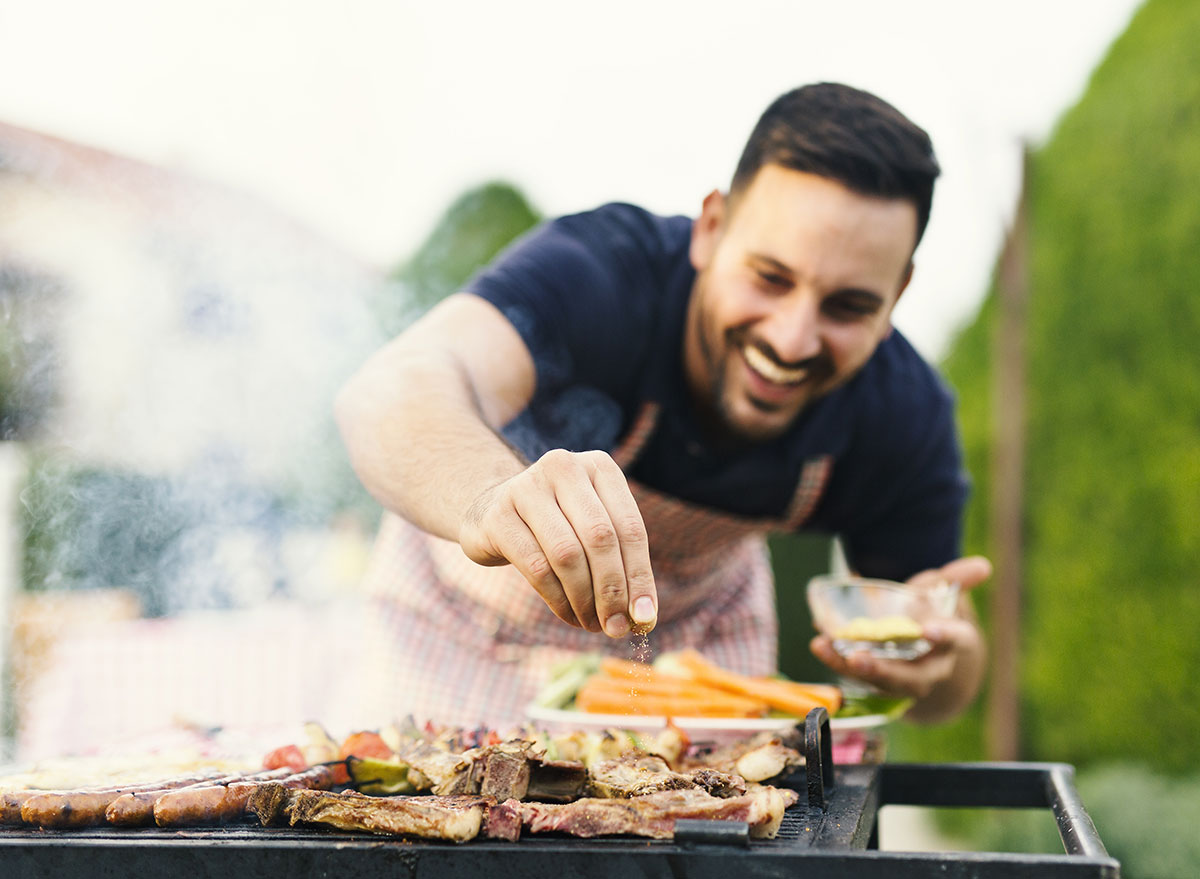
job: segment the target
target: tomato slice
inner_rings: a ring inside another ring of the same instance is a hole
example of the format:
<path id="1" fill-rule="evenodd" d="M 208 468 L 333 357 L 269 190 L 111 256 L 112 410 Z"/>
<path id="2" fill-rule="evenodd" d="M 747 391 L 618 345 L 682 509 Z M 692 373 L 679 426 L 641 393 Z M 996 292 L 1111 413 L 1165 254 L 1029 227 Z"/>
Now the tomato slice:
<path id="1" fill-rule="evenodd" d="M 273 750 L 264 757 L 263 764 L 264 769 L 276 769 L 286 767 L 291 768 L 297 772 L 301 772 L 308 768 L 308 763 L 299 747 L 293 743 Z"/>
<path id="2" fill-rule="evenodd" d="M 345 739 L 341 745 L 342 757 L 355 756 L 361 758 L 371 758 L 383 760 L 389 760 L 394 756 L 393 752 L 378 733 L 369 731 L 359 731 L 352 734 Z"/>

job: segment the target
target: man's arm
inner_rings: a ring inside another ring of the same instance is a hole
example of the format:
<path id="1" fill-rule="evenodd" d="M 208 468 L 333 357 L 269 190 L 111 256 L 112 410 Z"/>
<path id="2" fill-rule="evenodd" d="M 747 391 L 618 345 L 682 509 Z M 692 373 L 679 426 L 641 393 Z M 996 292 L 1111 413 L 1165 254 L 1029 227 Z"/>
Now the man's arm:
<path id="1" fill-rule="evenodd" d="M 459 542 L 470 559 L 484 565 L 514 564 L 561 620 L 619 638 L 630 630 L 630 623 L 653 624 L 657 607 L 644 524 L 622 472 L 606 453 L 552 451 L 529 465 L 495 432 L 528 405 L 536 387 L 536 372 L 531 354 L 518 333 L 495 307 L 474 295 L 459 294 L 444 301 L 369 359 L 340 392 L 336 405 L 337 420 L 353 466 L 364 485 L 380 503 L 430 533 Z"/>

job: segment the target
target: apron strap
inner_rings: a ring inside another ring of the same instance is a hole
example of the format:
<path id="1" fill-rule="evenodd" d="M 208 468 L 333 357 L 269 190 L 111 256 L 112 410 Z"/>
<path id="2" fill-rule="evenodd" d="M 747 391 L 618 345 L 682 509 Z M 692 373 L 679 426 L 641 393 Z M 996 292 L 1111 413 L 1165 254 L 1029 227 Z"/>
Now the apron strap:
<path id="1" fill-rule="evenodd" d="M 642 405 L 630 429 L 610 455 L 623 471 L 627 471 L 632 466 L 655 429 L 660 411 L 660 405 L 654 401 L 646 401 Z"/>
<path id="2" fill-rule="evenodd" d="M 833 460 L 831 455 L 825 454 L 808 459 L 804 463 L 791 500 L 782 518 L 773 523 L 778 530 L 795 531 L 809 518 L 823 494 L 832 471 Z M 630 429 L 612 452 L 613 459 L 623 471 L 628 472 L 640 454 L 655 429 L 661 409 L 660 404 L 651 400 L 643 403 Z"/>
<path id="3" fill-rule="evenodd" d="M 783 519 L 785 531 L 795 531 L 809 518 L 823 494 L 832 470 L 832 455 L 825 454 L 806 460 L 801 471 L 794 494 Z"/>

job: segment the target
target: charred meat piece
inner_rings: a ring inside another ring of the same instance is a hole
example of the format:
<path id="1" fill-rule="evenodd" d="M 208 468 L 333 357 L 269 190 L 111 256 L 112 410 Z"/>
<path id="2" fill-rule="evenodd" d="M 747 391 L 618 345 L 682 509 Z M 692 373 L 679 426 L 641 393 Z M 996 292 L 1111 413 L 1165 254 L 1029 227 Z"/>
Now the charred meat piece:
<path id="1" fill-rule="evenodd" d="M 709 768 L 700 768 L 690 773 L 692 781 L 711 795 L 723 798 L 739 796 L 747 792 L 746 780 L 739 775 Z"/>
<path id="2" fill-rule="evenodd" d="M 619 758 L 594 764 L 589 770 L 587 796 L 599 798 L 627 798 L 641 796 L 658 791 L 695 788 L 695 784 L 689 777 L 673 772 L 662 758 L 652 755 L 627 754 Z"/>
<path id="3" fill-rule="evenodd" d="M 524 799 L 548 802 L 569 802 L 582 796 L 588 781 L 588 772 L 581 762 L 570 760 L 553 760 L 537 759 L 531 763 L 529 785 Z"/>
<path id="4" fill-rule="evenodd" d="M 287 824 L 286 810 L 289 803 L 291 790 L 278 782 L 268 782 L 258 786 L 251 794 L 246 805 L 246 812 L 258 817 L 263 826 Z"/>
<path id="5" fill-rule="evenodd" d="M 462 795 L 478 792 L 478 778 L 475 772 L 475 761 L 479 753 L 476 748 L 461 752 L 450 752 L 425 741 L 417 741 L 410 744 L 398 754 L 400 760 L 410 766 L 409 779 L 418 790 L 430 790 L 437 795 Z"/>
<path id="6" fill-rule="evenodd" d="M 476 796 L 421 796 L 371 797 L 351 792 L 334 793 L 322 791 L 293 790 L 288 792 L 282 810 L 290 824 L 322 824 L 340 829 L 462 842 L 475 838 L 482 832 L 491 838 L 515 839 L 521 829 L 515 801 L 499 804 L 489 798 Z M 495 819 L 488 819 L 494 810 Z"/>
<path id="7" fill-rule="evenodd" d="M 531 776 L 530 742 L 515 740 L 482 749 L 475 765 L 482 767 L 479 788 L 479 794 L 501 801 L 509 799 L 524 799 L 528 790 Z"/>
<path id="8" fill-rule="evenodd" d="M 736 821 L 748 824 L 753 838 L 771 838 L 777 833 L 785 808 L 797 800 L 796 792 L 764 786 L 757 786 L 742 796 L 727 798 L 714 797 L 698 788 L 662 791 L 622 800 L 587 798 L 564 804 L 521 803 L 523 826 L 533 833 L 558 832 L 581 837 L 613 835 L 633 835 L 657 838 L 673 838 L 676 820 L 687 818 Z"/>
<path id="9" fill-rule="evenodd" d="M 749 782 L 761 782 L 776 778 L 794 768 L 804 765 L 804 759 L 798 751 L 784 743 L 778 736 L 767 734 L 727 746 L 686 756 L 681 759 L 679 769 L 684 772 L 701 768 L 708 768 L 739 775 Z"/>
<path id="10" fill-rule="evenodd" d="M 553 801 L 569 801 L 583 792 L 587 774 L 583 764 L 571 761 L 550 761 L 528 740 L 512 739 L 501 743 L 470 749 L 461 753 L 449 752 L 430 742 L 412 742 L 397 756 L 410 767 L 408 777 L 417 790 L 428 790 L 438 796 L 461 796 L 479 794 L 501 801 L 508 799 L 543 799 Z"/>
<path id="11" fill-rule="evenodd" d="M 616 759 L 595 764 L 588 770 L 589 778 L 586 792 L 588 796 L 603 798 L 622 798 L 637 797 L 658 791 L 700 788 L 711 794 L 723 797 L 745 794 L 745 781 L 737 775 L 703 767 L 689 773 L 674 772 L 661 757 L 654 755 L 640 755 L 631 753 Z"/>

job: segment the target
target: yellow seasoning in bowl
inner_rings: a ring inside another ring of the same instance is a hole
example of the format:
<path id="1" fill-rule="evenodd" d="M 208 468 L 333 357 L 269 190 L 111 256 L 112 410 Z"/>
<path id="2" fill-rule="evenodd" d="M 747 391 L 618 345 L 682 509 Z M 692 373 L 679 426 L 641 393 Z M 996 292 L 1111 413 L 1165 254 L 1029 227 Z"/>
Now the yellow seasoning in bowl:
<path id="1" fill-rule="evenodd" d="M 876 618 L 856 617 L 833 632 L 833 638 L 846 641 L 857 641 L 882 642 L 912 640 L 920 638 L 922 634 L 922 626 L 911 617 L 899 615 Z"/>

